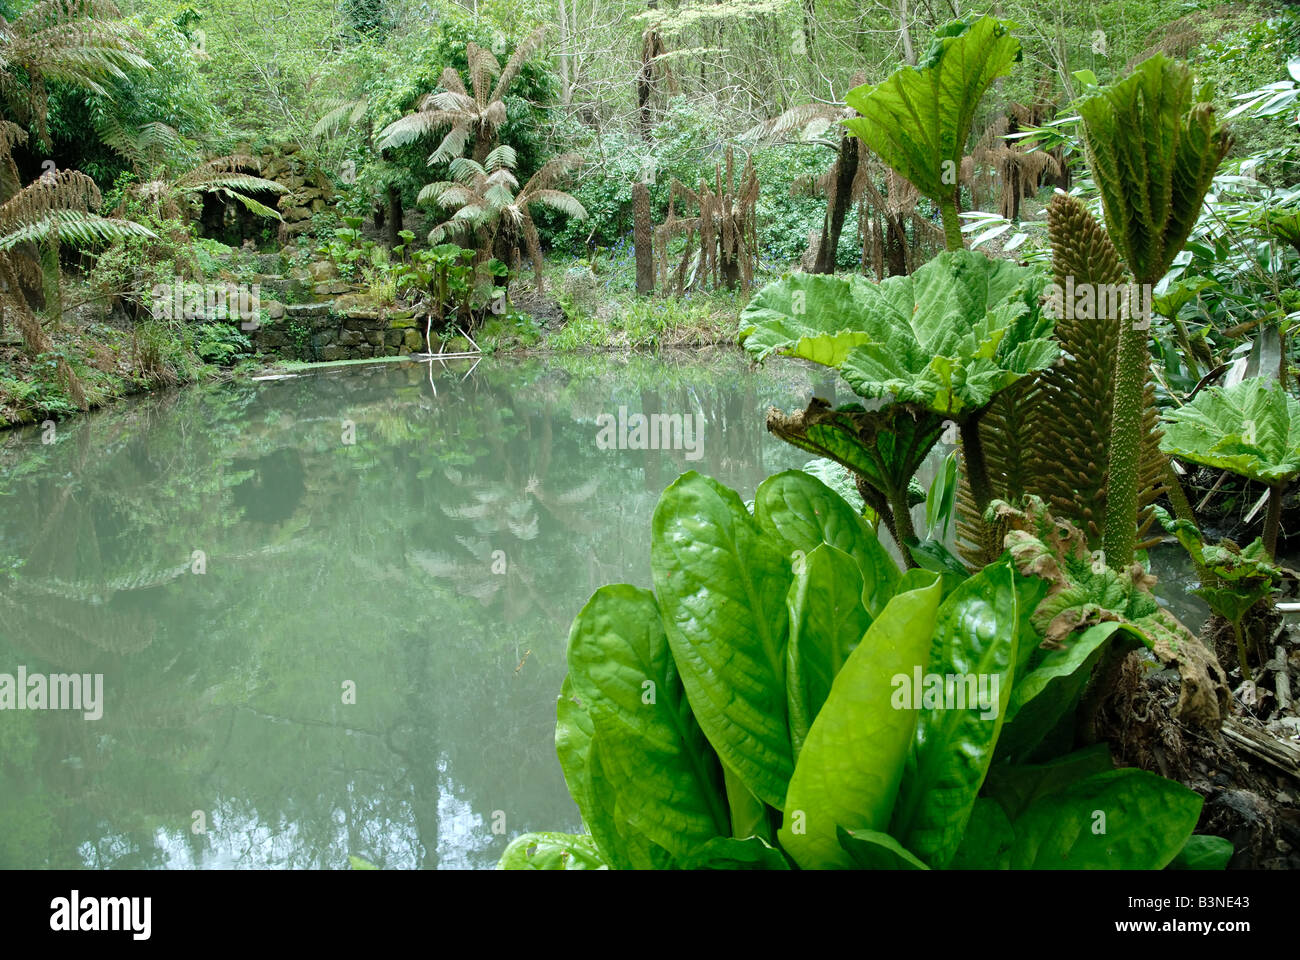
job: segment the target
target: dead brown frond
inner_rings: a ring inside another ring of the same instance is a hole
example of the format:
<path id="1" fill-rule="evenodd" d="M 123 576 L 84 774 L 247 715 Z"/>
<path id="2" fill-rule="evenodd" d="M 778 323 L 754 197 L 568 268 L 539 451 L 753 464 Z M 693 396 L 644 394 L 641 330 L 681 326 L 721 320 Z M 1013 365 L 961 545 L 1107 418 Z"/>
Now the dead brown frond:
<path id="1" fill-rule="evenodd" d="M 660 277 L 665 293 L 674 284 L 678 295 L 711 281 L 715 288 L 725 284 L 730 290 L 739 287 L 747 292 L 752 284 L 758 252 L 756 214 L 759 184 L 751 159 L 747 156 L 744 169 L 737 180 L 733 147 L 727 146 L 723 163 L 716 164 L 714 183 L 702 179 L 696 192 L 676 180 L 671 183 L 668 218 L 655 232 L 655 246 L 660 252 Z M 668 244 L 675 237 L 685 234 L 686 239 L 673 281 Z M 694 217 L 678 218 L 678 202 L 684 207 L 695 206 L 698 211 Z"/>

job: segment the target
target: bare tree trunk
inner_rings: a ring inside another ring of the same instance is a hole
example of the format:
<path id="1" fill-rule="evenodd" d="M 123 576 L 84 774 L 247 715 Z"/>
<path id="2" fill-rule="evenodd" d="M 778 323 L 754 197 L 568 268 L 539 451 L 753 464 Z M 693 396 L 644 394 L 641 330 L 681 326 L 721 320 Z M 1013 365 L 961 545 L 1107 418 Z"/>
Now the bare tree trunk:
<path id="1" fill-rule="evenodd" d="M 907 64 L 914 66 L 918 63 L 910 35 L 908 20 L 908 0 L 899 0 L 899 28 L 904 50 L 904 56 Z"/>
<path id="2" fill-rule="evenodd" d="M 389 184 L 386 191 L 387 197 L 386 238 L 389 247 L 397 246 L 402 241 L 399 235 L 403 227 L 403 210 L 401 190 L 396 184 Z"/>
<path id="3" fill-rule="evenodd" d="M 570 63 L 567 49 L 570 36 L 567 9 L 565 0 L 558 0 L 559 39 L 560 51 L 558 55 L 561 81 L 561 100 L 566 106 L 571 102 L 572 82 L 570 76 Z"/>
<path id="4" fill-rule="evenodd" d="M 647 186 L 640 182 L 633 185 L 635 259 L 636 263 L 636 289 L 639 297 L 653 294 L 655 285 L 653 247 L 653 235 L 650 210 L 650 200 Z"/>
<path id="5" fill-rule="evenodd" d="M 652 112 L 651 100 L 656 69 L 655 58 L 662 51 L 656 24 L 650 23 L 643 36 L 641 62 L 636 81 L 639 125 L 642 138 L 647 143 L 651 141 Z M 647 0 L 647 10 L 657 10 L 658 0 Z"/>

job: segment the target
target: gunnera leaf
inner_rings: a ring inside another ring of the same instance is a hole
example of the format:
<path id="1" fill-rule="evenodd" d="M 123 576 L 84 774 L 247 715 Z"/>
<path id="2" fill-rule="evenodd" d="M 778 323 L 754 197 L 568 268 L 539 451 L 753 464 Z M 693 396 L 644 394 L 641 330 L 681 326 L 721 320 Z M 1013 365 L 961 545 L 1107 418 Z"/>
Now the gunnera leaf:
<path id="1" fill-rule="evenodd" d="M 1232 144 L 1231 135 L 1216 123 L 1209 84 L 1195 90 L 1189 67 L 1158 53 L 1138 66 L 1130 76 L 1079 103 L 1087 158 L 1101 195 L 1109 237 L 1139 283 L 1155 283 L 1164 275 L 1193 228 L 1216 169 Z"/>
<path id="2" fill-rule="evenodd" d="M 1168 454 L 1206 466 L 1227 470 L 1251 480 L 1270 485 L 1284 484 L 1300 476 L 1300 402 L 1290 395 L 1278 380 L 1257 376 L 1225 388 L 1214 387 L 1200 392 L 1190 403 L 1167 414 L 1165 433 L 1161 448 Z"/>
<path id="3" fill-rule="evenodd" d="M 941 254 L 908 276 L 892 276 L 876 284 L 857 277 L 819 277 L 815 282 L 799 274 L 761 289 L 741 314 L 741 340 L 759 361 L 775 352 L 834 366 L 860 397 L 888 399 L 960 421 L 986 406 L 998 391 L 1054 362 L 1060 352 L 1051 337 L 1053 321 L 1039 310 L 1040 277 L 1036 269 L 962 250 Z"/>
<path id="4" fill-rule="evenodd" d="M 861 115 L 841 122 L 886 163 L 930 199 L 941 204 L 952 204 L 972 122 L 980 99 L 995 80 L 1010 73 L 1013 64 L 1021 58 L 1021 43 L 1008 32 L 1014 24 L 985 16 L 971 24 L 956 20 L 940 28 L 929 50 L 918 65 L 901 67 L 880 84 L 857 87 L 846 94 L 846 103 Z"/>

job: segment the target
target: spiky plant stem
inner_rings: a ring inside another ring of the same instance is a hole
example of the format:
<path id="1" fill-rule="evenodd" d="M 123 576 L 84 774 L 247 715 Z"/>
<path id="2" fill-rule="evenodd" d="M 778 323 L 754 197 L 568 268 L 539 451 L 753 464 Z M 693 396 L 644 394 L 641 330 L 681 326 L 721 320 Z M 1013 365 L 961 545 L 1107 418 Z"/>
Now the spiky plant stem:
<path id="1" fill-rule="evenodd" d="M 1110 470 L 1103 544 L 1107 564 L 1114 570 L 1123 570 L 1133 563 L 1137 538 L 1138 493 L 1145 379 L 1149 357 L 1145 330 L 1134 330 L 1134 324 L 1124 309 L 1119 320 L 1121 327 L 1116 364 L 1109 466 Z"/>
<path id="2" fill-rule="evenodd" d="M 946 250 L 951 251 L 964 249 L 964 240 L 962 236 L 960 219 L 956 200 L 957 194 L 955 189 L 951 197 L 940 200 L 940 208 L 944 230 Z"/>
<path id="3" fill-rule="evenodd" d="M 903 488 L 893 493 L 890 498 L 890 511 L 893 516 L 893 523 L 891 531 L 903 557 L 906 567 L 911 568 L 917 566 L 911 555 L 908 542 L 916 537 L 914 525 L 912 521 L 907 488 Z"/>
<path id="4" fill-rule="evenodd" d="M 967 481 L 980 519 L 982 562 L 987 563 L 994 561 L 1000 551 L 994 540 L 994 529 L 985 521 L 984 516 L 993 498 L 992 486 L 988 473 L 979 427 L 981 415 L 966 418 L 960 427 L 963 458 Z"/>

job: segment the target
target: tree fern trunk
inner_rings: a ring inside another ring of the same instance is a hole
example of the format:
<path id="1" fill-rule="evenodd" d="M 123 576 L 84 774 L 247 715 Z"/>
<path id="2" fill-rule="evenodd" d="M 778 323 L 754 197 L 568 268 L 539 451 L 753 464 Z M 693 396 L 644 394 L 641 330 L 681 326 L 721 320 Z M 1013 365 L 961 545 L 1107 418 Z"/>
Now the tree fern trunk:
<path id="1" fill-rule="evenodd" d="M 847 210 L 852 200 L 852 186 L 859 164 L 858 139 L 846 132 L 841 138 L 836 173 L 835 189 L 832 204 L 828 207 L 821 242 L 813 272 L 824 274 L 835 273 L 837 251 Z"/>
<path id="2" fill-rule="evenodd" d="M 387 210 L 386 215 L 386 237 L 389 249 L 401 243 L 400 232 L 403 228 L 404 217 L 401 192 L 400 188 L 394 184 L 389 184 L 386 189 Z"/>

